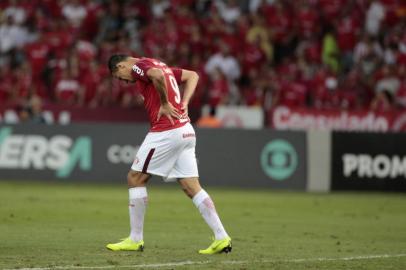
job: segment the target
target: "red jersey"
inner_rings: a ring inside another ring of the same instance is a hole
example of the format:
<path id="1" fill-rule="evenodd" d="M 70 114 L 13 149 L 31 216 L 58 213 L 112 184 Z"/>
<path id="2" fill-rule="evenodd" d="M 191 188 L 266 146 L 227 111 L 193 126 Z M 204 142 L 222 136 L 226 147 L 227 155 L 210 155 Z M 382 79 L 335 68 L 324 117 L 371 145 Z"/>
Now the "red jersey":
<path id="1" fill-rule="evenodd" d="M 168 100 L 179 112 L 182 112 L 181 107 L 181 98 L 178 85 L 181 81 L 182 69 L 176 68 L 170 68 L 164 63 L 158 60 L 149 58 L 140 58 L 133 67 L 132 75 L 136 82 L 136 86 L 140 93 L 144 98 L 144 105 L 148 113 L 151 126 L 150 132 L 158 132 L 172 129 L 180 127 L 190 121 L 188 117 L 186 118 L 178 119 L 172 118 L 174 123 L 173 125 L 166 116 L 161 116 L 158 122 L 157 118 L 160 107 L 161 106 L 159 93 L 155 88 L 152 82 L 147 75 L 147 71 L 151 68 L 158 68 L 162 70 L 164 74 Z"/>

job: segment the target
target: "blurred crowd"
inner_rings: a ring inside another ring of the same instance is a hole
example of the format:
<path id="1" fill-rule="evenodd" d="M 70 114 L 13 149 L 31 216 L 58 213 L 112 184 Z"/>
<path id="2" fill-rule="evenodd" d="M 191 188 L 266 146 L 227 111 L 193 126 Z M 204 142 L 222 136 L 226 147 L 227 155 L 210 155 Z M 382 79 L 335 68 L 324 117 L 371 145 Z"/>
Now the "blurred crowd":
<path id="1" fill-rule="evenodd" d="M 142 101 L 133 85 L 111 80 L 106 64 L 110 54 L 117 53 L 158 58 L 171 65 L 194 70 L 200 74 L 200 82 L 191 106 L 197 108 L 207 104 L 213 107 L 222 104 L 260 106 L 267 110 L 279 104 L 296 107 L 387 110 L 406 107 L 406 1 L 402 0 L 206 0 L 130 0 L 126 1 L 80 0 L 1 0 L 0 5 L 0 104 L 28 104 L 33 99 L 69 105 L 86 106 L 91 108 L 117 106 L 129 108 L 142 105 Z"/>

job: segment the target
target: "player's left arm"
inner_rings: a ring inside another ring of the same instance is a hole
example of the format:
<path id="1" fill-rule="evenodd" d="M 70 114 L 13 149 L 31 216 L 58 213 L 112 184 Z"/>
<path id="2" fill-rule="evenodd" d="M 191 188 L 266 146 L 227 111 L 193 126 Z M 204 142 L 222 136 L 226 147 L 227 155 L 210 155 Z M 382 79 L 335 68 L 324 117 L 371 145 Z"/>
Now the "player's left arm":
<path id="1" fill-rule="evenodd" d="M 185 83 L 184 87 L 184 91 L 181 104 L 182 104 L 182 109 L 185 110 L 186 115 L 187 113 L 187 108 L 190 100 L 194 93 L 199 79 L 199 75 L 194 71 L 186 70 L 187 69 L 182 69 L 181 82 Z"/>

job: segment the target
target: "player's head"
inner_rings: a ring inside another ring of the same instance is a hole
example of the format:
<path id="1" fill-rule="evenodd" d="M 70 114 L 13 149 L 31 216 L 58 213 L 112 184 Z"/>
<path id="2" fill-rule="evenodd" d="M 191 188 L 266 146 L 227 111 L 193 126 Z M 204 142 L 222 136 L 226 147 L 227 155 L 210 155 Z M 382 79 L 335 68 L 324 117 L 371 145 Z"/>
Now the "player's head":
<path id="1" fill-rule="evenodd" d="M 131 60 L 131 59 L 134 59 L 130 57 L 131 56 L 118 54 L 116 55 L 112 55 L 109 60 L 108 62 L 108 66 L 111 73 L 114 78 L 128 82 L 134 82 L 134 80 L 131 74 L 133 64 Z"/>

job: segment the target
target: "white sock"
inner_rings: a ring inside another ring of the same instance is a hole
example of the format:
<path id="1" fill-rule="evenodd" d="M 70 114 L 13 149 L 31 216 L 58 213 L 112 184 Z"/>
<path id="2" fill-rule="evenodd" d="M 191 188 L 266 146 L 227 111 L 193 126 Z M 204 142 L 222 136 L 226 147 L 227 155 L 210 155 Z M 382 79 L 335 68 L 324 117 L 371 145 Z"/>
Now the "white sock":
<path id="1" fill-rule="evenodd" d="M 193 202 L 200 212 L 202 216 L 213 232 L 216 240 L 220 240 L 229 237 L 223 226 L 217 213 L 213 202 L 210 197 L 205 190 L 201 189 L 193 198 Z"/>
<path id="2" fill-rule="evenodd" d="M 143 240 L 143 233 L 144 217 L 148 200 L 146 187 L 135 187 L 129 189 L 129 211 L 131 231 L 130 235 L 130 239 L 136 242 Z"/>

